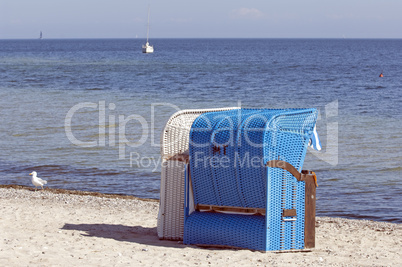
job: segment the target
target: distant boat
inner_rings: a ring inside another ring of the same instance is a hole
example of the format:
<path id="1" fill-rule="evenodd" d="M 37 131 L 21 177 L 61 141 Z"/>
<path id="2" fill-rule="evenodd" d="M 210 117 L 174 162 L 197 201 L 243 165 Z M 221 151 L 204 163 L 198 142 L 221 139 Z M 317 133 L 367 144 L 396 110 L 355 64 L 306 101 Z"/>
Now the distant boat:
<path id="1" fill-rule="evenodd" d="M 142 46 L 142 52 L 145 53 L 153 53 L 154 51 L 154 50 L 153 46 L 149 44 L 149 22 L 150 12 L 150 8 L 148 8 L 148 15 L 147 32 L 147 40 L 146 44 Z"/>
<path id="2" fill-rule="evenodd" d="M 40 34 L 39 39 L 42 39 L 42 31 L 40 31 Z"/>

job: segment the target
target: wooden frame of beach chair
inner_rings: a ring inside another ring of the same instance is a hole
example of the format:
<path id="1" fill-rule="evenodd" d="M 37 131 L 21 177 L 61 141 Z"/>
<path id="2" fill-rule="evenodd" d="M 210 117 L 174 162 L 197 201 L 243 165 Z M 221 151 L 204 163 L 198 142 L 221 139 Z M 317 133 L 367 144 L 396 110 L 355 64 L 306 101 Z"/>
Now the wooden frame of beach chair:
<path id="1" fill-rule="evenodd" d="M 316 122 L 317 114 L 316 109 L 270 110 L 243 110 L 221 112 L 213 114 L 206 113 L 198 117 L 193 124 L 190 134 L 189 163 L 185 175 L 185 199 L 184 244 L 188 244 L 237 247 L 260 251 L 287 250 L 303 250 L 315 247 L 315 193 L 316 181 L 315 174 L 309 171 L 298 172 L 302 167 L 308 144 Z M 255 157 L 261 165 L 247 166 L 240 162 L 243 156 Z M 189 208 L 192 201 L 194 206 L 194 212 Z M 228 163 L 224 166 L 221 162 Z M 206 165 L 202 159 L 206 159 Z M 193 196 L 189 195 L 192 190 Z"/>
<path id="2" fill-rule="evenodd" d="M 162 161 L 159 210 L 157 224 L 157 231 L 159 239 L 176 240 L 183 240 L 184 209 L 184 188 L 185 156 L 189 148 L 189 133 L 193 122 L 198 116 L 206 112 L 214 112 L 235 109 L 238 107 L 228 107 L 230 108 L 206 109 L 189 109 L 179 111 L 173 114 L 167 122 L 161 136 L 161 153 Z"/>

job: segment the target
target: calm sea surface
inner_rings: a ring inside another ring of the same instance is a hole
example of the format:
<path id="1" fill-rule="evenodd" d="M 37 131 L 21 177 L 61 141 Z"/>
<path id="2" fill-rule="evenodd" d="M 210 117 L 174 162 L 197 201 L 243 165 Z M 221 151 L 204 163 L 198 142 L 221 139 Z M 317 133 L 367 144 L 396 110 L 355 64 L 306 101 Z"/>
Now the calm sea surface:
<path id="1" fill-rule="evenodd" d="M 321 110 L 317 126 L 324 149 L 319 153 L 309 150 L 303 167 L 315 170 L 318 176 L 317 203 L 317 215 L 367 219 L 402 223 L 402 40 L 296 39 L 154 39 L 155 54 L 141 54 L 142 39 L 107 39 L 103 40 L 0 40 L 0 184 L 17 184 L 31 186 L 29 173 L 36 170 L 41 178 L 48 179 L 49 187 L 134 195 L 140 197 L 159 198 L 160 169 L 159 146 L 161 132 L 167 119 L 179 109 L 228 107 L 235 106 L 262 108 L 315 107 Z M 378 78 L 382 71 L 385 77 Z"/>

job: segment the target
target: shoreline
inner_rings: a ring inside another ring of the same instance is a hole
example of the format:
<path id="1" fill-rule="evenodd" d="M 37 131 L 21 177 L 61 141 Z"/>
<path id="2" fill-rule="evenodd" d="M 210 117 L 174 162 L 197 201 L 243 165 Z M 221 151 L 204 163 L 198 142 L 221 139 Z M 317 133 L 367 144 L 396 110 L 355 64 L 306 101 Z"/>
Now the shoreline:
<path id="1" fill-rule="evenodd" d="M 80 190 L 62 189 L 53 188 L 45 187 L 43 191 L 50 192 L 56 194 L 79 195 L 92 196 L 96 197 L 124 199 L 135 199 L 143 201 L 154 202 L 159 203 L 159 199 L 137 197 L 133 195 L 119 194 L 106 193 L 102 193 L 94 191 L 84 191 Z M 333 219 L 339 218 L 344 219 L 364 221 L 381 222 L 397 224 L 402 224 L 402 223 L 391 221 L 360 218 L 349 218 L 345 217 L 327 216 L 315 216 L 318 218 L 322 217 L 335 218 Z M 5 188 L 5 189 L 10 188 L 20 190 L 35 191 L 35 188 L 31 186 L 13 184 L 9 185 L 0 184 L 0 189 Z M 38 189 L 39 192 L 43 189 Z"/>
<path id="2" fill-rule="evenodd" d="M 45 186 L 44 191 L 50 192 L 54 194 L 59 194 L 78 195 L 82 195 L 98 197 L 110 198 L 131 199 L 135 199 L 143 201 L 156 202 L 160 203 L 158 199 L 145 198 L 142 198 L 130 195 L 120 194 L 112 194 L 96 192 L 76 190 L 62 189 L 58 189 L 46 187 Z M 4 185 L 0 184 L 0 189 L 3 188 L 7 189 L 8 188 L 16 189 L 20 190 L 35 191 L 34 187 L 29 186 L 19 185 Z M 39 192 L 43 189 L 38 189 Z"/>
<path id="3" fill-rule="evenodd" d="M 316 217 L 316 247 L 310 252 L 269 252 L 265 253 L 243 249 L 228 249 L 184 245 L 178 241 L 159 240 L 156 233 L 156 226 L 158 210 L 158 200 L 143 200 L 136 197 L 113 196 L 94 193 L 82 194 L 63 193 L 58 190 L 28 190 L 24 187 L 2 186 L 0 190 L 0 230 L 2 234 L 0 241 L 0 265 L 9 266 L 32 265 L 49 265 L 68 266 L 82 264 L 91 266 L 102 265 L 175 266 L 179 265 L 226 266 L 240 265 L 265 266 L 277 265 L 282 266 L 339 266 L 348 265 L 371 266 L 397 266 L 401 260 L 402 225 L 394 223 L 326 217 Z"/>

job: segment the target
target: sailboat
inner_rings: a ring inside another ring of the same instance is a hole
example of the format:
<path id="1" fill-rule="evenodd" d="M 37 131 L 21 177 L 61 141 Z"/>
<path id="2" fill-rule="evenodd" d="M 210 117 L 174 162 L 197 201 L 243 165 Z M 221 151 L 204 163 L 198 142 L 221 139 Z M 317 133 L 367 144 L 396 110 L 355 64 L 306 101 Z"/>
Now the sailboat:
<path id="1" fill-rule="evenodd" d="M 149 44 L 149 22 L 150 12 L 150 8 L 148 8 L 148 15 L 147 32 L 147 40 L 146 44 L 142 46 L 142 52 L 145 53 L 153 53 L 154 51 L 154 50 L 153 46 Z"/>
<path id="2" fill-rule="evenodd" d="M 42 39 L 42 31 L 40 31 L 40 34 L 39 39 Z"/>

